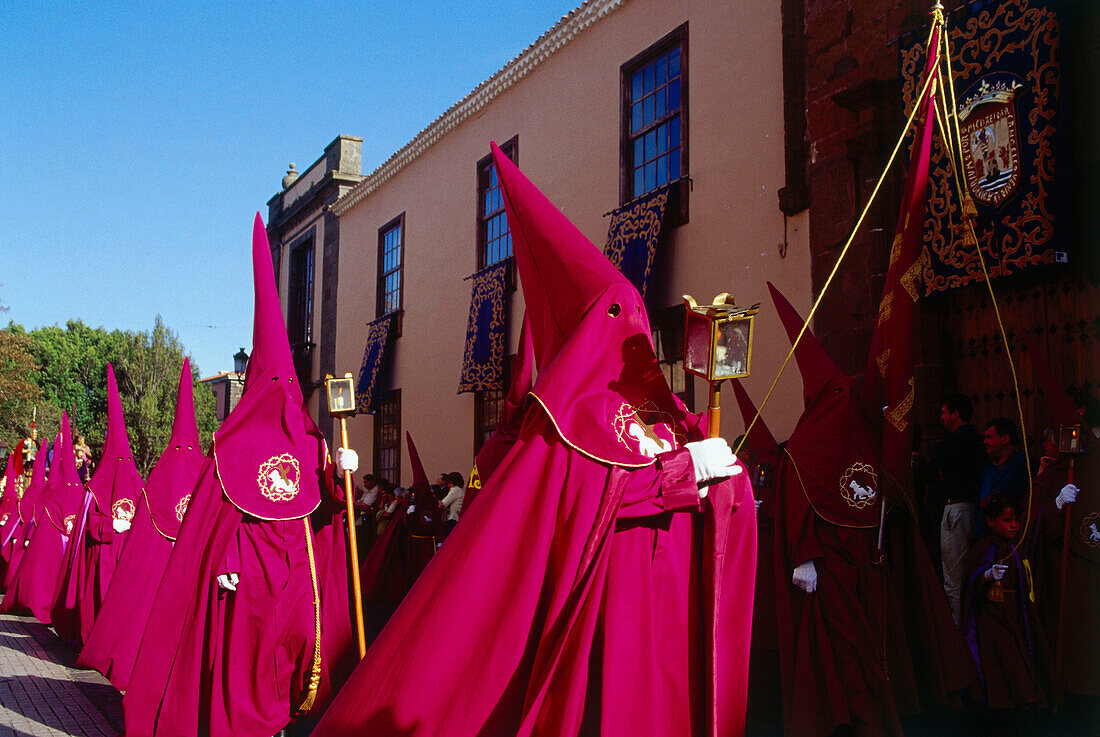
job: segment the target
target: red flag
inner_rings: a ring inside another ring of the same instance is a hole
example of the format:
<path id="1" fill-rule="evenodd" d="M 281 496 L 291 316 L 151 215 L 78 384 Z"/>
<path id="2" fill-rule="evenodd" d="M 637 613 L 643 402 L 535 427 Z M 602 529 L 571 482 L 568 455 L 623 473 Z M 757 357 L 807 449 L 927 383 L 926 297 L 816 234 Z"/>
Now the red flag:
<path id="1" fill-rule="evenodd" d="M 910 507 L 907 491 L 912 442 L 911 413 L 914 401 L 914 329 L 919 277 L 925 257 L 922 246 L 924 217 L 927 201 L 936 86 L 934 81 L 925 87 L 916 104 L 922 110 L 918 114 L 915 138 L 886 278 L 865 375 L 864 402 L 868 416 L 876 420 L 881 416 L 881 457 L 882 491 L 895 498 L 902 496 Z M 940 27 L 936 26 L 929 41 L 925 71 L 922 82 L 935 73 Z"/>

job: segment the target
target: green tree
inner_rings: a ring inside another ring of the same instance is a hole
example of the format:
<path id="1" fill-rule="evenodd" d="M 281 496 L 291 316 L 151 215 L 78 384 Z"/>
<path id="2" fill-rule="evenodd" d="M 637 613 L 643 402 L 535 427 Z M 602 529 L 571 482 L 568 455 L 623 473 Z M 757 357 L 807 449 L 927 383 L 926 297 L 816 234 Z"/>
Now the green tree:
<path id="1" fill-rule="evenodd" d="M 106 369 L 108 360 L 114 365 L 130 442 L 138 468 L 147 475 L 167 444 L 174 416 L 177 381 L 185 351 L 176 334 L 165 326 L 161 317 L 157 316 L 152 332 L 114 331 L 89 327 L 79 320 L 70 320 L 63 328 L 56 326 L 41 328 L 28 332 L 18 325 L 9 323 L 8 333 L 18 340 L 32 362 L 13 363 L 14 372 L 30 378 L 37 392 L 41 432 L 56 432 L 61 408 L 69 412 L 74 434 L 85 434 L 93 452 L 98 451 L 106 432 L 107 386 Z M 213 394 L 208 387 L 196 383 L 198 367 L 192 366 L 192 376 L 196 414 L 201 438 L 207 443 L 216 425 Z M 0 433 L 8 426 L 21 427 L 31 410 L 25 408 L 9 410 L 0 402 Z"/>
<path id="2" fill-rule="evenodd" d="M 37 425 L 42 437 L 49 437 L 56 433 L 60 423 L 60 409 L 44 399 L 42 390 L 33 380 L 39 371 L 32 352 L 33 340 L 20 330 L 0 330 L 0 438 L 12 449 L 23 438 L 30 435 L 32 419 L 37 414 Z"/>

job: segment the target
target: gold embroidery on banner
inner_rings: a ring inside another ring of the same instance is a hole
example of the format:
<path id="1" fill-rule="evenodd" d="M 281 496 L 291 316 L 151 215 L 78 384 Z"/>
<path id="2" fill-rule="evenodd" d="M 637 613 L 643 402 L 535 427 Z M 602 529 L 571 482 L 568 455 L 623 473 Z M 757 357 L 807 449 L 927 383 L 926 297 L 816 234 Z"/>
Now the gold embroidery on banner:
<path id="1" fill-rule="evenodd" d="M 124 498 L 114 502 L 112 506 L 112 515 L 114 519 L 126 521 L 131 521 L 136 513 L 136 505 L 132 500 Z"/>
<path id="2" fill-rule="evenodd" d="M 877 491 L 878 477 L 873 467 L 869 464 L 857 461 L 845 471 L 840 480 L 839 485 L 841 495 L 849 506 L 858 509 L 863 509 L 873 505 L 878 497 Z"/>
<path id="3" fill-rule="evenodd" d="M 888 409 L 885 414 L 886 419 L 893 425 L 898 432 L 904 431 L 908 424 L 908 416 L 914 402 L 914 379 L 910 377 L 908 383 L 910 388 L 908 393 L 904 399 L 897 405 Z"/>
<path id="4" fill-rule="evenodd" d="M 918 285 L 922 285 L 922 273 L 927 257 L 926 253 L 922 251 L 921 253 L 911 266 L 903 273 L 899 280 L 900 283 L 913 302 L 917 302 L 920 295 Z"/>
<path id="5" fill-rule="evenodd" d="M 885 379 L 891 353 L 891 349 L 886 348 L 877 355 L 875 359 L 881 377 Z"/>
<path id="6" fill-rule="evenodd" d="M 877 322 L 880 327 L 882 325 L 889 320 L 892 314 L 892 304 L 894 293 L 895 292 L 891 291 L 884 294 L 881 303 Z"/>
<path id="7" fill-rule="evenodd" d="M 295 498 L 299 491 L 299 481 L 300 471 L 297 459 L 288 452 L 271 458 L 260 465 L 257 478 L 257 482 L 264 497 L 274 502 L 288 502 Z"/>
<path id="8" fill-rule="evenodd" d="M 187 494 L 178 501 L 174 510 L 177 521 L 182 523 L 185 514 L 191 498 L 191 494 Z"/>

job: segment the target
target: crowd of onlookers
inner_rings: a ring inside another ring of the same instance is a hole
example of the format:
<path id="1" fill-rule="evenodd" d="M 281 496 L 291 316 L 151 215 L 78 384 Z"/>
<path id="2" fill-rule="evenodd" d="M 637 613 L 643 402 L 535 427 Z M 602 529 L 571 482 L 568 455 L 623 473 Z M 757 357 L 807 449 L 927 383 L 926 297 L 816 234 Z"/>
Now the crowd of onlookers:
<path id="1" fill-rule="evenodd" d="M 362 541 L 359 546 L 360 558 L 365 557 L 371 544 L 380 537 L 396 512 L 407 507 L 401 506 L 409 501 L 410 491 L 407 487 L 396 486 L 387 480 L 368 473 L 362 476 L 362 486 L 357 491 L 355 502 L 357 530 Z M 465 495 L 465 484 L 461 472 L 441 473 L 436 484 L 429 484 L 429 492 L 416 502 L 423 514 L 426 510 L 437 517 L 442 528 L 439 543 L 454 529 L 461 514 Z"/>
<path id="2" fill-rule="evenodd" d="M 1059 449 L 1059 427 L 1045 428 L 1038 458 L 1029 459 L 1017 425 L 1005 417 L 991 418 L 979 427 L 973 424 L 973 405 L 965 395 L 944 397 L 940 415 L 946 434 L 927 459 L 914 452 L 914 469 L 923 536 L 940 575 L 951 610 L 979 671 L 977 700 L 988 707 L 997 734 L 1017 734 L 1036 725 L 1031 710 L 1072 706 L 1095 719 L 1100 688 L 1100 661 L 1097 646 L 1100 623 L 1100 555 L 1089 555 L 1087 526 L 1079 530 L 1081 509 L 1070 525 L 1071 505 L 1094 510 L 1096 504 L 1074 504 L 1094 495 L 1095 457 L 1100 451 L 1100 422 L 1086 402 L 1078 401 L 1085 438 L 1096 446 L 1090 455 L 1070 455 Z M 1093 541 L 1100 553 L 1100 534 Z"/>

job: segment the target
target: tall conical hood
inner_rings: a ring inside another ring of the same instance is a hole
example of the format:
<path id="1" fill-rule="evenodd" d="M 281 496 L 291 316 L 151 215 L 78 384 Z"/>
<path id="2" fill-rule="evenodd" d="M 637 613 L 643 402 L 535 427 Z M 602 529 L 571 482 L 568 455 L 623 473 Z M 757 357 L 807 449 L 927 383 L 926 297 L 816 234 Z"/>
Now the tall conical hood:
<path id="1" fill-rule="evenodd" d="M 591 304 L 613 284 L 632 287 L 630 283 L 561 211 L 534 186 L 493 142 L 492 150 L 505 201 L 516 264 L 522 285 L 533 339 L 535 356 L 540 370 L 550 363 L 586 314 Z"/>
<path id="2" fill-rule="evenodd" d="M 107 431 L 99 464 L 87 486 L 94 496 L 97 508 L 104 514 L 128 521 L 133 519 L 142 493 L 143 482 L 135 464 L 130 446 L 114 369 L 109 362 L 107 366 L 108 390 L 108 416 Z"/>
<path id="3" fill-rule="evenodd" d="M 193 439 L 198 448 L 199 437 L 193 399 L 193 380 L 190 359 L 185 356 L 180 374 L 177 391 L 177 399 L 171 436 L 172 439 Z"/>
<path id="4" fill-rule="evenodd" d="M 794 351 L 803 378 L 806 407 L 787 443 L 785 458 L 796 470 L 790 477 L 799 484 L 816 512 L 831 523 L 849 527 L 872 527 L 878 524 L 880 503 L 878 471 L 879 463 L 857 403 L 851 378 L 842 372 L 807 328 Z M 768 283 L 772 297 L 792 343 L 803 325 L 802 319 L 775 287 Z"/>
<path id="5" fill-rule="evenodd" d="M 829 381 L 839 378 L 849 379 L 827 353 L 820 342 L 807 327 L 796 347 L 794 355 L 803 379 L 804 393 L 804 400 L 807 406 Z M 771 282 L 767 282 L 776 310 L 793 345 L 805 323 L 789 302 Z"/>
<path id="6" fill-rule="evenodd" d="M 150 475 L 145 488 L 145 497 L 155 529 L 168 539 L 175 539 L 204 460 L 197 428 L 193 402 L 191 362 L 185 358 L 180 373 L 172 435 L 167 446 Z"/>
<path id="7" fill-rule="evenodd" d="M 1083 420 L 1074 403 L 1056 377 L 1034 341 L 1028 336 L 1024 334 L 1023 339 L 1032 363 L 1035 383 L 1043 390 L 1046 405 L 1054 424 L 1066 426 L 1082 424 Z"/>
<path id="8" fill-rule="evenodd" d="M 253 347 L 248 363 L 245 390 L 261 379 L 270 380 L 271 376 L 284 377 L 293 377 L 295 373 L 290 346 L 274 276 L 274 270 L 268 238 L 261 215 L 257 212 L 254 222 L 252 242 L 252 253 L 254 288 L 254 312 Z M 301 397 L 301 388 L 294 383 Z"/>
<path id="9" fill-rule="evenodd" d="M 219 477 L 226 496 L 241 510 L 262 519 L 276 520 L 297 519 L 309 514 L 320 502 L 320 488 L 327 459 L 327 450 L 322 436 L 307 412 L 295 372 L 274 278 L 270 249 L 262 219 L 257 212 L 254 224 L 252 246 L 255 296 L 253 344 L 242 397 L 214 437 L 213 449 Z"/>
<path id="10" fill-rule="evenodd" d="M 757 409 L 739 379 L 732 379 L 731 384 L 748 434 L 744 441 L 752 450 L 754 454 L 777 455 L 779 451 L 779 446 L 762 417 L 757 417 Z"/>
<path id="11" fill-rule="evenodd" d="M 647 315 L 637 290 L 608 260 L 519 170 L 494 144 L 492 149 L 504 199 L 518 272 L 526 305 L 538 375 L 531 395 L 544 407 L 564 440 L 596 460 L 631 467 L 650 465 L 658 453 L 678 448 L 681 441 L 670 428 L 683 428 L 683 409 L 678 406 L 656 359 Z"/>
<path id="12" fill-rule="evenodd" d="M 430 492 L 430 482 L 420 458 L 416 447 L 409 431 L 406 431 L 407 450 L 408 449 L 412 471 L 412 483 L 409 485 L 409 489 L 418 493 L 418 495 L 425 494 Z"/>
<path id="13" fill-rule="evenodd" d="M 76 467 L 67 412 L 63 411 L 61 432 L 55 444 L 49 478 L 43 494 L 44 513 L 57 529 L 67 535 L 72 532 L 76 516 L 80 510 L 84 494 L 84 487 L 80 480 Z"/>
<path id="14" fill-rule="evenodd" d="M 47 469 L 50 444 L 48 439 L 43 439 L 33 464 L 31 478 L 25 490 L 20 510 L 20 517 L 24 523 L 31 521 L 41 508 L 41 500 L 47 484 Z"/>

